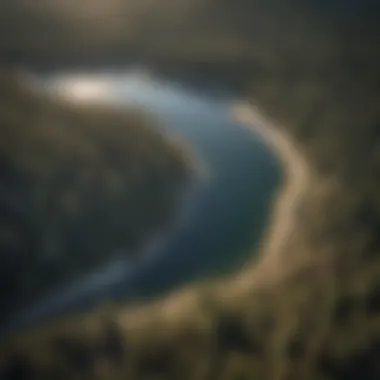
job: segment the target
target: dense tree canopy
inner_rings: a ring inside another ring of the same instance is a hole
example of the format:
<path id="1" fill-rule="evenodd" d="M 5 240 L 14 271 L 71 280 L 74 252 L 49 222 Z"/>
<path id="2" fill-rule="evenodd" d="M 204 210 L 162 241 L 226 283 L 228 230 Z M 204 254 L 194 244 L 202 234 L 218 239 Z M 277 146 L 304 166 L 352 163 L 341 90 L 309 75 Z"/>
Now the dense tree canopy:
<path id="1" fill-rule="evenodd" d="M 135 255 L 147 239 L 167 227 L 175 213 L 191 176 L 190 153 L 180 144 L 175 144 L 155 128 L 156 123 L 139 111 L 111 109 L 100 105 L 77 105 L 40 94 L 36 94 L 6 71 L 0 75 L 0 168 L 1 172 L 0 193 L 0 278 L 1 300 L 7 299 L 17 303 L 17 297 L 26 298 L 84 270 L 120 253 Z"/>

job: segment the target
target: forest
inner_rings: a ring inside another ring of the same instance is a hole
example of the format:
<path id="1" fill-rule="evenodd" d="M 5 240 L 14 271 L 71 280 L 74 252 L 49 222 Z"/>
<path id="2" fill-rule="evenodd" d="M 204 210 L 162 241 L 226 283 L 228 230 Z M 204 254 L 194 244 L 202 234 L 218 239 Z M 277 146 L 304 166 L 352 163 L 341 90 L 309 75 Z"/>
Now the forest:
<path id="1" fill-rule="evenodd" d="M 0 76 L 0 168 L 1 172 L 0 237 L 0 282 L 2 315 L 7 310 L 17 309 L 19 302 L 26 303 L 47 292 L 64 281 L 68 281 L 116 257 L 124 257 L 132 259 L 143 251 L 144 245 L 158 234 L 165 232 L 175 220 L 188 185 L 196 173 L 189 148 L 173 138 L 169 139 L 159 128 L 158 122 L 138 109 L 118 109 L 96 104 L 77 104 L 54 97 L 37 88 L 16 72 L 4 70 Z"/>

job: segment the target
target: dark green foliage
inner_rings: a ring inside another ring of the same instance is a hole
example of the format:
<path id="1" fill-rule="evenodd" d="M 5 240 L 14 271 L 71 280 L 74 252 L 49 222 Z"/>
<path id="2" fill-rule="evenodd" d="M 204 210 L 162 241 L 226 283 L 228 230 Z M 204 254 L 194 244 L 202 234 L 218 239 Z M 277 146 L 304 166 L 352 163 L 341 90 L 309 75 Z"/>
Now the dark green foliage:
<path id="1" fill-rule="evenodd" d="M 230 315 L 223 315 L 223 314 L 218 317 L 219 319 L 216 324 L 216 338 L 218 350 L 223 353 L 228 352 L 235 351 L 243 353 L 258 354 L 262 353 L 262 343 L 256 338 L 249 336 L 249 333 L 243 325 L 242 319 L 238 316 Z"/>
<path id="2" fill-rule="evenodd" d="M 25 302 L 62 281 L 75 276 L 118 255 L 137 255 L 148 239 L 168 227 L 177 211 L 181 199 L 192 176 L 189 155 L 183 148 L 167 141 L 166 137 L 152 127 L 155 123 L 137 110 L 122 111 L 96 105 L 83 106 L 60 102 L 56 99 L 36 94 L 7 71 L 0 73 L 0 169 L 1 173 L 0 192 L 0 270 L 1 308 L 3 312 L 20 298 Z"/>

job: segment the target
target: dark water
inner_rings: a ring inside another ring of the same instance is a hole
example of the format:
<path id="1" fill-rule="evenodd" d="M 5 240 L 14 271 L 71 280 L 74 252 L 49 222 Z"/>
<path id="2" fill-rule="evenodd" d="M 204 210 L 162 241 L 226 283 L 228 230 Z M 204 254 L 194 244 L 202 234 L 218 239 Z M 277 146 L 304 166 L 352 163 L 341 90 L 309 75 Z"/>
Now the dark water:
<path id="1" fill-rule="evenodd" d="M 133 73 L 128 75 L 92 77 L 107 84 L 107 101 L 120 105 L 129 104 L 139 105 L 161 120 L 164 128 L 188 143 L 210 171 L 210 179 L 193 191 L 188 208 L 191 212 L 182 221 L 163 243 L 151 246 L 138 262 L 126 263 L 121 260 L 111 262 L 101 270 L 55 292 L 51 296 L 25 311 L 21 317 L 14 320 L 13 328 L 40 321 L 47 316 L 90 305 L 102 299 L 156 296 L 188 282 L 238 269 L 252 254 L 252 247 L 257 246 L 268 218 L 268 212 L 274 192 L 281 179 L 281 168 L 273 153 L 260 138 L 235 123 L 228 111 L 229 98 L 193 92 L 177 85 L 150 79 L 140 74 Z M 60 84 L 65 83 L 66 77 L 54 78 Z"/>

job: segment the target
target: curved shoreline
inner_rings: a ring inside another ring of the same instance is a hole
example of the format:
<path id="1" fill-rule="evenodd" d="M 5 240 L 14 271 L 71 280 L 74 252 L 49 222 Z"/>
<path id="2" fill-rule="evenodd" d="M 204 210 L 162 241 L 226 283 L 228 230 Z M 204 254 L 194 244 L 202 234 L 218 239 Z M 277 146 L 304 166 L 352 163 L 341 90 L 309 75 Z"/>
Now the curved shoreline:
<path id="1" fill-rule="evenodd" d="M 293 144 L 293 140 L 284 130 L 279 128 L 258 109 L 248 102 L 238 102 L 231 105 L 231 115 L 244 128 L 249 129 L 252 133 L 261 137 L 264 143 L 271 147 L 282 163 L 284 174 L 283 184 L 278 189 L 271 207 L 272 211 L 261 242 L 261 249 L 254 256 L 249 258 L 244 268 L 221 279 L 210 279 L 211 286 L 217 293 L 210 292 L 218 299 L 224 299 L 228 304 L 228 300 L 245 298 L 252 288 L 274 282 L 284 273 L 281 264 L 280 256 L 284 247 L 290 240 L 295 230 L 297 206 L 307 189 L 310 178 L 309 166 L 301 153 Z M 201 281 L 180 288 L 158 299 L 148 303 L 124 308 L 118 318 L 119 322 L 125 329 L 130 330 L 131 325 L 135 327 L 152 323 L 153 315 L 163 317 L 169 329 L 171 323 L 177 324 L 188 320 L 189 316 L 202 315 L 203 282 Z M 141 317 L 143 313 L 151 314 L 143 323 Z M 206 294 L 208 284 L 206 283 Z"/>
<path id="2" fill-rule="evenodd" d="M 297 218 L 296 214 L 298 205 L 300 200 L 306 191 L 310 180 L 310 172 L 308 164 L 303 156 L 294 144 L 293 140 L 289 135 L 261 112 L 258 107 L 248 103 L 238 103 L 232 106 L 232 112 L 236 120 L 248 129 L 262 137 L 266 144 L 272 148 L 275 155 L 279 158 L 282 163 L 284 174 L 284 181 L 275 198 L 272 208 L 272 214 L 262 241 L 263 248 L 260 252 L 260 260 L 255 267 L 255 271 L 258 265 L 272 265 L 272 271 L 277 271 L 279 268 L 275 262 L 284 245 L 290 240 L 295 231 Z"/>

